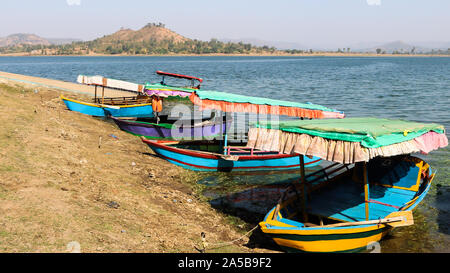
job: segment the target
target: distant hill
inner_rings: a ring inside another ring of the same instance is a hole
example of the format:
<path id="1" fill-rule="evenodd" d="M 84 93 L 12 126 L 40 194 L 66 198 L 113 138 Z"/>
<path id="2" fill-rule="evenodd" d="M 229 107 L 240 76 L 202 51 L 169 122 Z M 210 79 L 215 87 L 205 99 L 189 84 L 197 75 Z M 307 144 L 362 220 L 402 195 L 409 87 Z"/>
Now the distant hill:
<path id="1" fill-rule="evenodd" d="M 421 47 L 429 49 L 440 50 L 438 49 L 444 50 L 448 50 L 450 47 L 450 43 L 448 40 L 447 42 L 443 41 L 432 41 L 428 42 L 418 42 L 414 43 Z"/>
<path id="2" fill-rule="evenodd" d="M 167 28 L 162 24 L 150 23 L 138 30 L 127 29 L 123 28 L 112 34 L 103 36 L 92 41 L 82 42 L 75 42 L 70 45 L 64 45 L 51 52 L 56 55 L 61 54 L 125 54 L 129 55 L 144 54 L 212 54 L 216 53 L 231 54 L 270 53 L 277 51 L 272 48 L 257 47 L 250 44 L 242 43 L 221 42 L 216 39 L 212 39 L 209 41 L 202 41 L 185 37 Z"/>
<path id="3" fill-rule="evenodd" d="M 12 47 L 22 45 L 46 45 L 44 46 L 55 45 L 68 44 L 77 41 L 81 41 L 80 39 L 64 38 L 44 38 L 34 34 L 29 34 L 19 33 L 17 34 L 12 34 L 6 37 L 2 38 L 0 36 L 0 47 Z"/>
<path id="4" fill-rule="evenodd" d="M 167 28 L 161 23 L 149 23 L 140 29 L 136 30 L 123 28 L 111 34 L 89 41 L 83 41 L 75 39 L 43 38 L 33 34 L 13 34 L 0 39 L 0 54 L 25 55 L 115 55 L 154 55 L 187 54 L 260 54 L 266 55 L 275 54 L 310 54 L 323 52 L 327 53 L 356 53 L 360 52 L 405 54 L 410 53 L 418 54 L 422 53 L 441 54 L 450 54 L 450 43 L 440 42 L 438 50 L 406 43 L 401 40 L 383 44 L 365 42 L 341 49 L 314 49 L 315 47 L 307 46 L 293 42 L 285 42 L 267 41 L 256 39 L 212 39 L 208 41 L 187 38 Z"/>
<path id="5" fill-rule="evenodd" d="M 431 50 L 429 49 L 409 44 L 402 41 L 394 41 L 388 43 L 376 45 L 369 48 L 361 49 L 360 49 L 356 51 L 367 52 L 377 52 L 377 48 L 379 52 L 391 53 L 418 53 L 427 52 Z"/>
<path id="6" fill-rule="evenodd" d="M 38 36 L 34 34 L 29 34 L 19 33 L 17 34 L 12 34 L 4 38 L 0 38 L 0 47 L 5 47 L 23 45 L 50 45 L 51 43 L 46 39 Z"/>
<path id="7" fill-rule="evenodd" d="M 82 42 L 82 40 L 81 39 L 71 38 L 44 38 L 47 40 L 53 45 L 58 45 L 69 44 L 73 42 Z"/>
<path id="8" fill-rule="evenodd" d="M 28 55 L 85 55 L 106 54 L 110 55 L 121 54 L 125 55 L 150 54 L 156 54 L 160 55 L 171 54 L 259 54 L 271 54 L 277 52 L 276 48 L 260 47 L 247 43 L 240 42 L 236 43 L 228 42 L 222 42 L 216 39 L 212 39 L 209 41 L 202 41 L 185 37 L 165 27 L 163 23 L 150 23 L 138 30 L 127 29 L 123 28 L 114 33 L 96 39 L 91 41 L 73 41 L 69 44 L 60 44 L 56 45 L 54 41 L 46 40 L 35 35 L 35 42 L 24 45 L 20 45 L 20 41 L 26 41 L 26 38 L 14 42 L 5 42 L 2 48 L 0 44 L 0 54 L 17 54 L 24 53 Z"/>
<path id="9" fill-rule="evenodd" d="M 102 37 L 95 40 L 96 42 L 101 43 L 129 42 L 137 43 L 142 42 L 153 40 L 159 42 L 170 40 L 176 43 L 184 42 L 190 40 L 168 29 L 162 24 L 158 25 L 151 23 L 136 31 L 129 29 L 125 29 L 123 28 L 113 34 Z"/>

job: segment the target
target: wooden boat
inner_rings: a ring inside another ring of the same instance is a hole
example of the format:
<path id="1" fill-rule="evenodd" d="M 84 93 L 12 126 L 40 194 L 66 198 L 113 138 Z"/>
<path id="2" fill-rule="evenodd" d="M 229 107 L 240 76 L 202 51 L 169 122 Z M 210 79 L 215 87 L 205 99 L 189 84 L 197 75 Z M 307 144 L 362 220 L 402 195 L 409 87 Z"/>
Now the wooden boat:
<path id="1" fill-rule="evenodd" d="M 219 171 L 223 172 L 242 171 L 285 171 L 299 168 L 300 164 L 298 155 L 292 155 L 280 154 L 276 152 L 269 152 L 256 149 L 250 149 L 243 146 L 224 146 L 219 142 L 209 142 L 201 141 L 168 143 L 153 141 L 141 138 L 157 155 L 176 165 L 183 167 L 183 168 L 198 171 Z M 305 164 L 308 168 L 320 164 L 320 158 L 307 158 Z"/>
<path id="2" fill-rule="evenodd" d="M 158 123 L 124 119 L 112 118 L 121 130 L 122 130 L 135 135 L 145 137 L 146 139 L 163 140 L 199 139 L 212 138 L 216 136 L 221 136 L 226 129 L 227 125 L 222 119 L 217 119 L 207 120 L 192 124 L 191 121 L 187 122 L 180 121 L 174 122 L 169 121 L 162 123 Z M 227 123 L 231 123 L 230 119 Z"/>
<path id="3" fill-rule="evenodd" d="M 149 118 L 154 117 L 153 104 L 149 96 L 148 99 L 142 100 L 136 97 L 126 98 L 109 98 L 100 99 L 99 103 L 97 97 L 93 103 L 88 102 L 84 102 L 72 99 L 61 96 L 61 98 L 66 105 L 69 110 L 79 112 L 88 115 L 96 116 L 101 117 L 111 116 L 118 117 L 143 117 Z"/>
<path id="4" fill-rule="evenodd" d="M 414 224 L 412 211 L 423 199 L 429 190 L 436 172 L 423 160 L 408 154 L 416 152 L 427 153 L 432 150 L 447 146 L 448 142 L 443 126 L 435 124 L 425 124 L 395 120 L 363 118 L 350 118 L 331 121 L 298 121 L 281 124 L 276 132 L 281 139 L 278 151 L 285 153 L 298 153 L 302 163 L 304 155 L 313 155 L 335 162 L 324 169 L 306 176 L 301 163 L 301 181 L 292 185 L 285 193 L 276 206 L 272 208 L 260 224 L 261 230 L 287 251 L 325 252 L 348 252 L 364 250 L 372 243 L 377 242 L 395 227 Z M 249 135 L 250 148 L 274 144 L 270 142 L 255 144 L 268 133 L 273 134 L 270 124 L 260 124 L 259 128 L 250 129 Z"/>
<path id="5" fill-rule="evenodd" d="M 163 143 L 142 139 L 156 154 L 172 163 L 187 169 L 199 171 L 285 171 L 295 169 L 300 167 L 300 162 L 297 155 L 288 155 L 274 152 L 269 149 L 255 149 L 244 146 L 229 146 L 227 136 L 226 129 L 223 142 L 206 143 L 199 141 L 197 142 Z M 204 91 L 196 90 L 189 97 L 193 104 L 200 106 L 200 110 L 213 109 L 220 110 L 227 113 L 234 112 L 240 112 L 261 114 L 286 115 L 297 117 L 316 118 L 339 118 L 344 117 L 343 113 L 319 105 L 298 103 L 239 95 L 214 91 Z M 320 159 L 316 157 L 306 158 L 305 166 L 310 167 L 320 164 Z"/>
<path id="6" fill-rule="evenodd" d="M 369 174 L 369 181 L 377 181 L 377 183 L 370 183 L 369 220 L 365 221 L 365 204 L 363 183 L 354 181 L 352 177 L 354 170 L 349 168 L 337 178 L 328 180 L 322 177 L 321 181 L 316 181 L 315 185 L 308 188 L 309 195 L 307 216 L 308 222 L 304 221 L 298 205 L 301 201 L 299 195 L 295 194 L 270 211 L 260 224 L 262 231 L 272 237 L 274 241 L 287 251 L 326 252 L 354 252 L 366 249 L 370 243 L 379 241 L 399 222 L 397 217 L 406 217 L 412 225 L 410 211 L 421 202 L 429 190 L 434 174 L 427 163 L 417 158 L 409 157 L 395 159 L 389 159 L 396 163 L 381 176 L 380 180 L 375 180 Z M 390 180 L 397 175 L 401 175 L 400 177 Z M 375 163 L 369 166 L 374 167 Z M 306 185 L 310 185 L 307 180 Z"/>
<path id="7" fill-rule="evenodd" d="M 144 86 L 129 82 L 118 80 L 105 78 L 101 76 L 87 76 L 79 75 L 77 81 L 82 84 L 91 85 L 95 87 L 95 93 L 93 102 L 84 102 L 68 98 L 61 96 L 61 98 L 68 108 L 69 110 L 78 112 L 89 115 L 103 117 L 109 116 L 122 117 L 131 117 L 150 118 L 155 116 L 154 113 L 161 111 L 162 103 L 158 98 L 153 98 L 143 94 L 143 90 Z M 105 87 L 112 89 L 123 90 L 136 94 L 135 96 L 123 97 L 117 97 L 109 98 L 104 96 Z M 101 97 L 96 95 L 98 87 L 102 87 L 102 92 Z"/>

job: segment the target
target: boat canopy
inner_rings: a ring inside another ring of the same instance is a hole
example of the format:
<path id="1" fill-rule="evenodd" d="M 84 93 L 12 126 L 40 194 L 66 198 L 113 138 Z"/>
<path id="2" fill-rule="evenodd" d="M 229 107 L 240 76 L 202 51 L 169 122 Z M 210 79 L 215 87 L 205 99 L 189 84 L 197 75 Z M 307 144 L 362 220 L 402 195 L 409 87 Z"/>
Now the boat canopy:
<path id="1" fill-rule="evenodd" d="M 215 109 L 227 112 L 238 112 L 264 114 L 279 115 L 284 115 L 297 117 L 316 118 L 342 118 L 346 115 L 342 112 L 319 105 L 308 103 L 302 103 L 278 100 L 266 98 L 247 96 L 229 93 L 215 91 L 197 90 L 190 95 L 190 100 L 196 105 L 200 106 L 200 110 L 211 109 Z"/>
<path id="2" fill-rule="evenodd" d="M 366 162 L 377 156 L 385 157 L 406 154 L 417 152 L 427 153 L 431 151 L 448 145 L 448 140 L 443 126 L 433 123 L 429 124 L 399 120 L 367 117 L 363 118 L 348 118 L 336 120 L 300 120 L 280 122 L 279 123 L 261 122 L 249 130 L 248 136 L 249 140 L 247 146 L 253 148 L 289 154 L 296 153 L 311 156 L 316 156 L 326 160 L 347 164 L 358 162 Z"/>
<path id="3" fill-rule="evenodd" d="M 185 79 L 192 80 L 196 80 L 200 82 L 201 84 L 203 81 L 203 79 L 197 77 L 185 75 L 173 73 L 171 73 L 160 71 L 156 71 L 157 74 L 163 76 L 167 76 L 172 77 Z"/>
<path id="4" fill-rule="evenodd" d="M 173 86 L 157 83 L 146 83 L 144 87 L 144 92 L 148 94 L 149 95 L 156 95 L 161 97 L 178 96 L 183 97 L 187 97 L 192 94 L 191 93 L 195 91 L 197 89 L 190 88 L 186 88 Z"/>
<path id="5" fill-rule="evenodd" d="M 139 93 L 143 91 L 143 85 L 125 81 L 107 78 L 106 78 L 102 76 L 91 76 L 79 75 L 77 78 L 77 82 L 81 84 L 82 84 L 105 87 L 110 88 L 129 91 L 137 92 Z"/>

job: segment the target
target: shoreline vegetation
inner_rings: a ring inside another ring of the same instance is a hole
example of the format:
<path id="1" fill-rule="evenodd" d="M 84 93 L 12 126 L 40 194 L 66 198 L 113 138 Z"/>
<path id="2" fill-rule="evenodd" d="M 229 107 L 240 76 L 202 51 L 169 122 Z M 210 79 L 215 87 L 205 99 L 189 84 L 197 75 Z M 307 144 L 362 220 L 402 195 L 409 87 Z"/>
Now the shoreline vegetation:
<path id="1" fill-rule="evenodd" d="M 278 252 L 277 248 L 271 248 L 260 234 L 261 239 L 254 241 L 255 232 L 249 237 L 243 235 L 253 227 L 236 217 L 213 208 L 202 194 L 202 186 L 196 183 L 199 178 L 197 173 L 183 169 L 155 156 L 137 137 L 122 131 L 111 122 L 67 110 L 60 98 L 60 94 L 83 100 L 91 100 L 90 92 L 81 85 L 23 75 L 0 72 L 0 93 L 2 100 L 0 111 L 1 130 L 0 135 L 0 205 L 2 212 L 2 223 L 0 227 L 0 252 L 71 252 L 77 243 L 81 252 L 146 252 L 157 253 L 190 252 L 195 253 L 202 248 L 201 232 L 205 233 L 210 248 L 205 252 L 230 252 L 235 253 Z M 212 248 L 218 244 L 225 244 L 220 248 Z M 66 92 L 67 87 L 75 91 Z M 243 239 L 226 244 L 238 238 Z"/>
<path id="2" fill-rule="evenodd" d="M 85 54 L 65 54 L 51 55 L 33 54 L 23 52 L 17 53 L 0 54 L 0 57 L 70 57 L 128 57 L 172 57 L 193 57 L 212 56 L 210 57 L 219 56 L 223 56 L 236 57 L 243 56 L 266 57 L 450 57 L 450 54 L 391 54 L 361 53 L 357 52 L 353 53 L 321 52 L 305 53 L 298 53 L 294 54 L 282 53 L 261 54 L 253 53 L 231 54 L 219 53 L 197 54 L 175 54 L 171 53 L 165 54 L 99 54 L 95 53 Z"/>
<path id="3" fill-rule="evenodd" d="M 450 48 L 443 50 L 432 50 L 428 52 L 419 51 L 414 47 L 406 49 L 397 49 L 389 50 L 381 47 L 368 52 L 353 51 L 349 48 L 339 48 L 335 51 L 331 51 L 307 49 L 278 49 L 272 46 L 256 46 L 249 43 L 239 42 L 225 42 L 214 38 L 209 41 L 203 41 L 184 37 L 167 28 L 161 23 L 150 23 L 138 30 L 134 30 L 122 28 L 116 32 L 91 41 L 75 41 L 71 43 L 59 45 L 47 43 L 48 44 L 36 44 L 36 35 L 28 34 L 19 34 L 11 35 L 9 39 L 5 39 L 4 46 L 0 47 L 0 56 L 300 56 L 305 57 L 309 56 L 382 57 L 450 57 Z M 15 39 L 13 44 L 13 41 L 12 35 Z"/>

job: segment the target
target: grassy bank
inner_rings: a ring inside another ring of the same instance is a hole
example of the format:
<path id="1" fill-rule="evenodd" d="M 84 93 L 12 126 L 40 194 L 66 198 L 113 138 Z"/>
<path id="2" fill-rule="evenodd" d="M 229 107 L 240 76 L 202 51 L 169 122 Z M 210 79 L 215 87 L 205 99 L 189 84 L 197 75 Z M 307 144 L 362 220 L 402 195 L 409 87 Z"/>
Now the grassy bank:
<path id="1" fill-rule="evenodd" d="M 200 233 L 205 231 L 209 245 L 230 241 L 242 236 L 244 231 L 231 224 L 227 216 L 215 210 L 199 195 L 195 181 L 195 173 L 184 170 L 154 156 L 149 148 L 136 137 L 121 131 L 112 123 L 96 118 L 69 111 L 59 99 L 60 91 L 15 84 L 0 79 L 0 95 L 2 99 L 0 106 L 0 212 L 0 252 L 66 252 L 68 243 L 75 241 L 80 244 L 82 252 L 197 252 L 194 246 L 201 247 Z M 210 252 L 261 252 L 266 250 L 249 248 L 243 245 L 248 239 Z"/>

